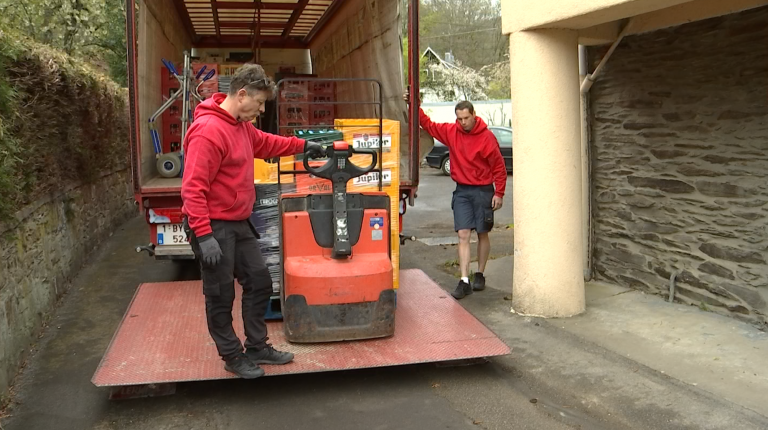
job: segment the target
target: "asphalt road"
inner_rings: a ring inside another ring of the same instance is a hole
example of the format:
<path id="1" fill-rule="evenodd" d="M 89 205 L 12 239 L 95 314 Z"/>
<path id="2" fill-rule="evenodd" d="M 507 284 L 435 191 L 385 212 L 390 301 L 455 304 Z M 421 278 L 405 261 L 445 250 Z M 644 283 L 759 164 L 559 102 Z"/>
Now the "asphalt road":
<path id="1" fill-rule="evenodd" d="M 175 395 L 148 399 L 109 401 L 106 390 L 94 387 L 90 381 L 139 283 L 192 279 L 197 275 L 189 266 L 156 261 L 134 252 L 135 244 L 145 242 L 146 226 L 143 217 L 137 217 L 115 232 L 114 236 L 94 253 L 94 260 L 75 280 L 48 323 L 12 390 L 10 407 L 0 413 L 0 430 L 91 430 L 316 429 L 320 430 L 369 429 L 532 429 L 536 430 L 585 429 L 765 429 L 767 420 L 721 399 L 717 399 L 559 329 L 558 321 L 511 315 L 504 291 L 491 287 L 460 302 L 513 348 L 512 355 L 490 359 L 489 363 L 458 367 L 440 367 L 429 364 L 367 370 L 272 377 L 250 381 L 230 380 L 179 384 Z M 453 236 L 449 194 L 454 187 L 450 179 L 430 170 L 422 171 L 422 186 L 417 206 L 410 208 L 406 227 L 420 237 Z M 401 267 L 421 269 L 448 290 L 457 281 L 443 263 L 455 257 L 456 247 L 409 242 L 401 249 Z M 509 255 L 513 230 L 500 228 L 492 233 L 492 255 Z M 497 225 L 511 219 L 511 195 L 508 191 L 502 212 Z"/>
<path id="2" fill-rule="evenodd" d="M 499 378 L 500 367 L 494 362 L 474 366 L 446 368 L 428 364 L 402 367 L 320 374 L 273 377 L 253 381 L 235 380 L 179 384 L 175 395 L 151 399 L 108 401 L 106 390 L 94 387 L 90 380 L 139 283 L 192 279 L 196 272 L 185 265 L 156 261 L 134 252 L 135 245 L 144 240 L 146 226 L 142 217 L 125 224 L 97 254 L 96 260 L 81 273 L 52 318 L 23 373 L 16 381 L 14 400 L 0 424 L 2 430 L 167 429 L 421 429 L 508 429 L 567 429 L 571 427 L 559 421 L 547 410 L 532 405 L 528 394 Z M 441 234 L 453 234 L 449 197 L 454 185 L 449 178 L 425 170 L 418 205 L 410 209 L 409 220 L 416 235 L 426 233 L 427 224 Z M 415 266 L 417 249 L 405 246 L 402 257 L 404 266 Z M 507 201 L 503 210 L 511 211 L 511 201 Z M 441 208 L 432 207 L 441 201 Z"/>

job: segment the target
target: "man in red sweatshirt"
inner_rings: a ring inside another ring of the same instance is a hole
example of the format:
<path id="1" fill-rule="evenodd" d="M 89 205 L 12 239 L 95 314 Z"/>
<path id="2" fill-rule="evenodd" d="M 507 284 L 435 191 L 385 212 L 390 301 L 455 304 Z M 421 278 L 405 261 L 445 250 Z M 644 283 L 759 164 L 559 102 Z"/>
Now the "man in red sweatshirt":
<path id="1" fill-rule="evenodd" d="M 437 140 L 448 146 L 451 170 L 451 178 L 457 183 L 452 199 L 451 205 L 454 215 L 454 226 L 459 238 L 459 246 L 458 250 L 461 273 L 461 278 L 456 289 L 452 294 L 454 298 L 461 299 L 474 292 L 485 289 L 484 271 L 490 252 L 490 242 L 488 233 L 494 226 L 494 211 L 502 207 L 507 175 L 505 165 L 498 142 L 483 120 L 476 116 L 473 105 L 467 101 L 462 101 L 455 106 L 456 123 L 434 123 L 420 108 L 419 113 L 420 126 Z M 471 256 L 470 239 L 472 230 L 476 231 L 478 239 L 477 253 L 478 259 L 478 270 L 470 287 L 469 281 L 469 268 Z"/>
<path id="2" fill-rule="evenodd" d="M 297 154 L 305 151 L 323 153 L 322 146 L 306 144 L 304 140 L 267 134 L 255 128 L 251 122 L 264 111 L 265 101 L 274 98 L 275 84 L 258 64 L 249 64 L 240 68 L 232 78 L 229 94 L 217 93 L 196 108 L 194 121 L 185 137 L 184 146 L 185 162 L 181 193 L 186 224 L 193 250 L 200 261 L 205 299 L 208 329 L 225 364 L 226 370 L 248 379 L 261 376 L 265 373 L 257 364 L 286 364 L 294 358 L 292 353 L 276 351 L 268 342 L 265 316 L 272 289 L 272 280 L 262 257 L 256 230 L 249 221 L 255 200 L 254 177 L 254 158 L 264 159 Z M 242 313 L 246 338 L 244 348 L 232 327 L 232 312 L 235 295 L 235 276 L 242 287 Z"/>

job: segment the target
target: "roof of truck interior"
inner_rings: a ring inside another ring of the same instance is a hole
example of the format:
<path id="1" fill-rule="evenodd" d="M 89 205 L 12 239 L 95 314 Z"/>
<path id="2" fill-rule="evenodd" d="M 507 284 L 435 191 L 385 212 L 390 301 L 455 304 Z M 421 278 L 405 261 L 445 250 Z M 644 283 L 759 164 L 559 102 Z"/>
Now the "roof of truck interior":
<path id="1" fill-rule="evenodd" d="M 265 48 L 300 48 L 307 47 L 309 41 L 343 0 L 230 0 L 226 1 L 210 0 L 173 0 L 194 41 L 194 45 L 200 47 L 255 46 L 259 44 Z"/>

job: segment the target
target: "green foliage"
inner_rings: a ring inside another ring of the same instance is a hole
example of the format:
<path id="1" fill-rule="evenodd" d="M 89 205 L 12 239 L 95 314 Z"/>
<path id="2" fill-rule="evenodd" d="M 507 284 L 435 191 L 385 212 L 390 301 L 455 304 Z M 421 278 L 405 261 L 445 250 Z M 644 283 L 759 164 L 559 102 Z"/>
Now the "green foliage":
<path id="1" fill-rule="evenodd" d="M 423 87 L 432 89 L 444 100 L 453 101 L 462 98 L 478 100 L 483 98 L 496 99 L 506 99 L 510 98 L 509 51 L 509 40 L 501 31 L 501 15 L 500 2 L 496 0 L 421 0 L 419 39 L 421 54 L 430 46 L 441 58 L 449 51 L 461 64 L 462 68 L 457 72 L 449 72 L 444 76 L 438 76 L 437 71 L 422 59 L 421 64 L 421 81 Z M 401 31 L 407 35 L 407 0 L 401 0 Z M 407 69 L 407 42 L 404 40 L 404 65 Z M 406 78 L 409 71 L 405 70 Z M 458 92 L 454 87 L 458 85 Z"/>
<path id="2" fill-rule="evenodd" d="M 125 0 L 0 0 L 0 28 L 11 29 L 22 32 L 34 40 L 90 62 L 95 66 L 109 72 L 118 83 L 125 85 L 126 56 L 125 25 Z"/>
<path id="3" fill-rule="evenodd" d="M 6 71 L 15 54 L 5 46 L 0 45 L 0 196 L 16 196 L 18 188 L 16 177 L 17 166 L 21 163 L 19 143 L 8 130 L 13 121 L 16 103 L 15 93 L 8 79 Z M 13 207 L 12 201 L 3 197 L 0 200 L 0 215 L 12 211 Z"/>
<path id="4" fill-rule="evenodd" d="M 404 37 L 402 40 L 403 66 L 404 72 L 404 81 L 407 84 L 409 76 L 408 59 L 408 38 Z M 425 82 L 426 79 L 428 79 L 428 73 L 427 69 L 428 63 L 427 59 L 423 57 L 419 57 L 420 71 L 420 82 Z"/>
<path id="5" fill-rule="evenodd" d="M 491 99 L 509 99 L 511 96 L 510 71 L 510 65 L 508 56 L 502 61 L 489 65 L 481 69 L 481 73 L 488 78 L 488 86 L 486 92 L 487 96 Z"/>
<path id="6" fill-rule="evenodd" d="M 85 63 L 15 33 L 0 30 L 0 219 L 6 220 L 21 207 L 47 193 L 60 189 L 69 183 L 94 181 L 102 172 L 109 172 L 128 165 L 126 143 L 128 139 L 126 91 Z"/>
<path id="7" fill-rule="evenodd" d="M 501 7 L 499 1 L 489 0 L 422 0 L 420 27 L 420 43 L 422 51 L 429 46 L 440 55 L 450 52 L 466 66 L 478 71 L 484 66 L 498 62 L 508 53 L 508 37 L 501 33 Z"/>

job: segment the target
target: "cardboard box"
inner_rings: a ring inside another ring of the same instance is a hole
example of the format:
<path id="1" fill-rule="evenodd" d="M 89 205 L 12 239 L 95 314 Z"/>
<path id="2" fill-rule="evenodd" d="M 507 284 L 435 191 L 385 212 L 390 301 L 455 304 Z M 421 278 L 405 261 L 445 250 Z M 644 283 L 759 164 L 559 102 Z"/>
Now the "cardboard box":
<path id="1" fill-rule="evenodd" d="M 344 133 L 344 139 L 354 148 L 378 149 L 383 143 L 382 152 L 384 167 L 396 168 L 399 176 L 400 146 L 400 122 L 386 119 L 382 120 L 383 140 L 379 135 L 379 119 L 337 119 L 335 122 L 335 127 Z M 356 165 L 369 164 L 370 156 L 364 155 L 356 155 L 351 159 Z"/>
<path id="2" fill-rule="evenodd" d="M 278 163 L 272 163 L 264 160 L 254 159 L 254 184 L 278 184 Z M 294 156 L 286 156 L 279 159 L 280 166 L 280 170 L 288 171 L 293 170 L 295 158 Z M 290 174 L 282 174 L 280 180 L 281 183 L 294 183 L 294 175 Z"/>

